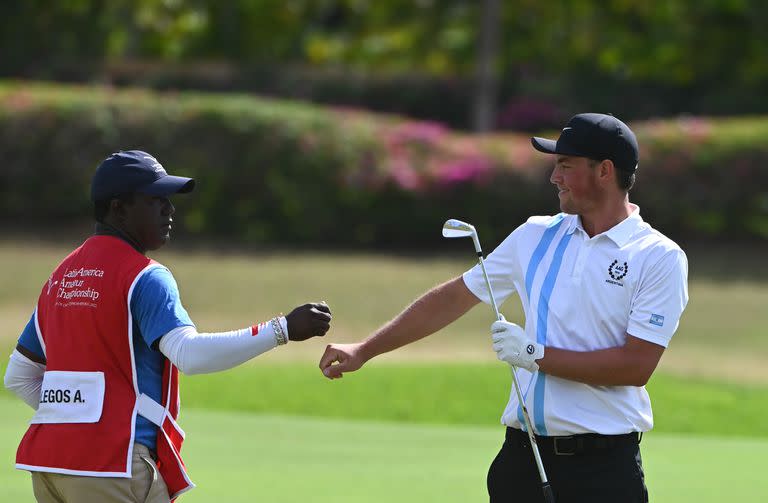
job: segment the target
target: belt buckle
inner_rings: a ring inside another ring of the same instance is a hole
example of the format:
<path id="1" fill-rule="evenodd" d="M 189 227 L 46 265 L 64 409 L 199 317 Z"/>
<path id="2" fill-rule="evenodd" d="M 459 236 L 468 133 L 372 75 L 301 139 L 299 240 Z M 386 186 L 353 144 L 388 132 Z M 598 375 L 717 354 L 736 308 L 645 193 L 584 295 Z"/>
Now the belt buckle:
<path id="1" fill-rule="evenodd" d="M 553 437 L 553 443 L 554 451 L 555 455 L 564 456 L 571 456 L 575 455 L 576 451 L 576 444 L 574 436 L 563 436 L 561 437 Z M 559 441 L 572 441 L 573 443 L 572 447 L 570 451 L 563 449 L 559 448 Z"/>

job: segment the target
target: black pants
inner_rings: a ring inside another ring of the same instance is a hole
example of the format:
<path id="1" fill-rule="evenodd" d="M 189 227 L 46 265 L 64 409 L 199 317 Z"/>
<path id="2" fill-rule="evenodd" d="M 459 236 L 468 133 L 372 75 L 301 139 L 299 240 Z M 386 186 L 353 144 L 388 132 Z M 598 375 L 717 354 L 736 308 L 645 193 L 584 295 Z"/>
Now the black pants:
<path id="1" fill-rule="evenodd" d="M 648 497 L 637 436 L 605 437 L 586 435 L 564 440 L 556 446 L 551 437 L 544 437 L 537 441 L 546 474 L 554 493 L 556 503 L 648 503 Z M 525 432 L 508 428 L 505 441 L 489 470 L 487 482 L 491 503 L 535 503 L 544 502 L 541 486 L 541 479 Z"/>

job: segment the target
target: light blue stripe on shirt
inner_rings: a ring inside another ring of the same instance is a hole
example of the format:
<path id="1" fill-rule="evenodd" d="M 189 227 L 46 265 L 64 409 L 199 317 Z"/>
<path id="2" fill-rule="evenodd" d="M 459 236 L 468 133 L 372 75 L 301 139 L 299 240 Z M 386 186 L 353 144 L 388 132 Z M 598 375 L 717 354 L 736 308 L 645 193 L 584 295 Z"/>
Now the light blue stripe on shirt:
<path id="1" fill-rule="evenodd" d="M 533 253 L 526 272 L 525 282 L 526 284 L 526 295 L 530 309 L 530 300 L 532 285 L 537 271 L 542 260 L 559 229 L 566 214 L 560 213 L 553 218 L 552 222 L 549 223 Z M 527 430 L 522 411 L 522 404 L 519 404 L 517 413 L 518 419 L 523 426 L 523 430 Z M 530 381 L 523 398 L 527 398 L 528 392 L 530 388 Z"/>
<path id="2" fill-rule="evenodd" d="M 537 308 L 537 342 L 546 346 L 547 339 L 549 304 L 556 280 L 560 270 L 564 253 L 573 234 L 566 233 L 561 239 L 554 253 L 553 258 L 541 289 L 540 296 Z M 544 418 L 544 402 L 546 382 L 546 374 L 542 372 L 537 372 L 536 382 L 534 388 L 534 422 L 536 431 L 542 435 L 547 435 L 547 431 Z"/>

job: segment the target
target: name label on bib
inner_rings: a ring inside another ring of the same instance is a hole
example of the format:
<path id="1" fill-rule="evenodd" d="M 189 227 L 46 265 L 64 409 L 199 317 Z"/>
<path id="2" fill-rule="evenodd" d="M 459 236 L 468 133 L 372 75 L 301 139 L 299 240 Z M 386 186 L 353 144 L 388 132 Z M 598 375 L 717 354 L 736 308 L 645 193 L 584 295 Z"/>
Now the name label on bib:
<path id="1" fill-rule="evenodd" d="M 52 423 L 95 423 L 100 419 L 102 412 L 105 390 L 104 372 L 46 371 L 43 378 L 40 403 L 36 413 L 31 420 L 31 424 Z"/>

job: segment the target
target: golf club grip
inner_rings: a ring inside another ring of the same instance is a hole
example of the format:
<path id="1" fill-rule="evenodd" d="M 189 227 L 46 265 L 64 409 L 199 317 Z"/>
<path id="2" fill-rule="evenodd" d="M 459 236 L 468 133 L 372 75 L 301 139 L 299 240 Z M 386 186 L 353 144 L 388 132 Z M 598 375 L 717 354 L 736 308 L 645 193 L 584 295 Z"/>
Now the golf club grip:
<path id="1" fill-rule="evenodd" d="M 544 501 L 547 503 L 555 503 L 554 495 L 551 487 L 549 483 L 550 482 L 546 482 L 542 484 L 542 488 L 544 497 Z"/>

